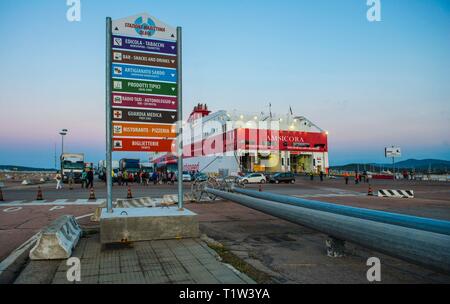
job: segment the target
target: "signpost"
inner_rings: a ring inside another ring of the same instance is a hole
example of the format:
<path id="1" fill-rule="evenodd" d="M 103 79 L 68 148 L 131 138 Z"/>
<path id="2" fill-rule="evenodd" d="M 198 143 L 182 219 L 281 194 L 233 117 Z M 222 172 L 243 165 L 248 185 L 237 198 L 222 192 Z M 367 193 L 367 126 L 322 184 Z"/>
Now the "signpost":
<path id="1" fill-rule="evenodd" d="M 181 37 L 182 33 L 180 27 L 174 28 L 147 14 L 143 13 L 138 15 L 112 21 L 111 18 L 107 18 L 106 81 L 106 113 L 107 171 L 108 177 L 112 176 L 112 151 L 131 152 L 171 152 L 176 150 L 178 154 L 179 188 L 179 209 L 183 210 L 183 188 L 181 176 L 183 167 L 182 148 L 182 116 Z M 112 214 L 112 178 L 107 178 L 107 204 L 108 212 Z"/>
<path id="2" fill-rule="evenodd" d="M 385 157 L 388 158 L 392 158 L 393 170 L 394 179 L 393 177 L 394 182 L 396 178 L 395 165 L 395 158 L 400 158 L 401 156 L 401 148 L 392 146 L 393 147 L 387 148 L 385 148 Z"/>

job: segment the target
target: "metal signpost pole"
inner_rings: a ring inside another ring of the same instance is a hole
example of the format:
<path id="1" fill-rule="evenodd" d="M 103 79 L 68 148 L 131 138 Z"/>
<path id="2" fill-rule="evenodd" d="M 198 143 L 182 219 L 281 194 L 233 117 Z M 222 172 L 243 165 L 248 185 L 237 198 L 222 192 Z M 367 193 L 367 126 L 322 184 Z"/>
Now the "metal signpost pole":
<path id="1" fill-rule="evenodd" d="M 396 158 L 392 157 L 393 169 L 394 179 L 393 179 L 395 183 L 396 178 L 395 165 L 395 159 Z"/>
<path id="2" fill-rule="evenodd" d="M 107 193 L 107 209 L 108 213 L 113 213 L 112 198 L 112 140 L 111 127 L 112 123 L 111 116 L 111 105 L 112 91 L 111 84 L 112 80 L 111 76 L 112 66 L 111 54 L 112 44 L 112 21 L 110 17 L 107 17 L 106 20 L 106 152 L 106 171 Z"/>
<path id="3" fill-rule="evenodd" d="M 178 160 L 178 204 L 179 210 L 183 210 L 183 202 L 184 198 L 183 187 L 183 128 L 183 118 L 182 95 L 182 28 L 177 26 L 177 66 L 178 80 L 177 84 L 178 86 L 178 98 L 177 96 L 178 104 L 178 118 L 179 122 L 177 138 Z"/>

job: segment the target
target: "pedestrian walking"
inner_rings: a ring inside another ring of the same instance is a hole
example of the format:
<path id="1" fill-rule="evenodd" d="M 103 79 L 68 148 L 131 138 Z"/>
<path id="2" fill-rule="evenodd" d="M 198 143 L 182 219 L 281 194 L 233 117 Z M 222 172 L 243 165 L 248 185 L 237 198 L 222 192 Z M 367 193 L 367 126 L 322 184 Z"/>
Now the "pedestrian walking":
<path id="1" fill-rule="evenodd" d="M 158 181 L 158 175 L 156 171 L 154 173 L 153 171 L 152 178 L 153 184 L 156 185 Z"/>
<path id="2" fill-rule="evenodd" d="M 94 186 L 94 174 L 92 169 L 90 169 L 87 173 L 87 178 L 88 182 L 86 187 L 89 189 L 89 188 L 93 188 Z"/>
<path id="3" fill-rule="evenodd" d="M 123 173 L 120 169 L 117 174 L 118 185 L 121 186 L 122 186 L 123 182 Z"/>
<path id="4" fill-rule="evenodd" d="M 123 181 L 122 185 L 124 185 L 128 186 L 129 178 L 128 172 L 125 169 L 123 172 L 122 179 L 123 177 Z"/>
<path id="5" fill-rule="evenodd" d="M 68 174 L 68 178 L 69 188 L 71 190 L 73 190 L 74 178 L 74 174 L 73 170 L 70 170 Z"/>
<path id="6" fill-rule="evenodd" d="M 310 173 L 310 180 L 313 181 L 314 179 L 314 174 L 312 170 Z"/>
<path id="7" fill-rule="evenodd" d="M 173 186 L 175 183 L 176 177 L 175 172 L 172 172 L 171 175 L 171 182 Z"/>
<path id="8" fill-rule="evenodd" d="M 114 181 L 116 180 L 117 182 L 117 176 L 114 170 L 111 171 L 111 176 L 112 182 L 111 180 L 112 186 L 114 186 Z"/>
<path id="9" fill-rule="evenodd" d="M 357 172 L 355 172 L 355 184 L 359 184 L 359 173 Z"/>
<path id="10" fill-rule="evenodd" d="M 82 173 L 81 178 L 81 185 L 82 189 L 85 188 L 87 188 L 87 173 L 85 169 Z"/>
<path id="11" fill-rule="evenodd" d="M 129 172 L 129 182 L 132 184 L 134 184 L 135 180 L 135 174 L 131 172 L 130 174 Z"/>
<path id="12" fill-rule="evenodd" d="M 323 182 L 324 180 L 324 172 L 322 171 L 320 171 L 320 181 Z"/>
<path id="13" fill-rule="evenodd" d="M 56 190 L 59 190 L 63 188 L 62 183 L 62 176 L 59 171 L 58 171 L 55 177 L 55 179 L 57 183 Z"/>
<path id="14" fill-rule="evenodd" d="M 349 181 L 349 175 L 346 171 L 344 174 L 345 184 L 348 185 Z"/>

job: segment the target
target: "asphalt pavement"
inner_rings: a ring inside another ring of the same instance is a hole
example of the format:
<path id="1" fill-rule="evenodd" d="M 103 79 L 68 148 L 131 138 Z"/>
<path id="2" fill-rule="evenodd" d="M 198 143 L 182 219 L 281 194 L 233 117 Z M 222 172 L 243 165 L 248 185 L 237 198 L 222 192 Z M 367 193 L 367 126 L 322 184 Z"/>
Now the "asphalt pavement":
<path id="1" fill-rule="evenodd" d="M 386 265 L 385 282 L 402 283 L 449 282 L 448 276 L 443 276 L 428 270 L 348 244 L 349 254 L 344 259 L 330 260 L 324 252 L 325 236 L 302 226 L 295 225 L 227 201 L 218 201 L 210 203 L 188 204 L 187 208 L 199 214 L 200 223 L 202 232 L 223 243 L 235 253 L 260 270 L 270 274 L 276 282 L 307 283 L 365 283 L 366 256 L 381 256 Z M 3 190 L 4 202 L 0 202 L 0 260 L 4 259 L 12 251 L 58 217 L 65 214 L 75 215 L 83 227 L 94 227 L 98 224 L 90 221 L 90 216 L 106 197 L 106 188 L 104 183 L 96 181 L 95 186 L 96 201 L 88 201 L 89 190 L 81 189 L 81 185 L 75 185 L 73 190 L 68 189 L 67 184 L 63 190 L 57 190 L 54 182 L 41 185 L 24 186 L 17 182 L 8 182 Z M 370 185 L 373 191 L 381 189 L 397 189 L 414 190 L 415 199 L 383 198 L 367 195 L 369 184 L 364 183 L 356 185 L 352 182 L 347 186 L 342 179 L 320 181 L 316 178 L 313 182 L 305 177 L 300 177 L 295 184 L 269 184 L 261 185 L 261 190 L 316 200 L 440 219 L 450 220 L 450 184 L 445 182 L 385 181 L 371 181 Z M 129 186 L 134 197 L 145 197 L 160 198 L 165 195 L 177 193 L 177 185 L 154 185 L 144 186 L 133 184 Z M 127 198 L 128 187 L 114 185 L 113 190 L 114 198 Z M 39 186 L 42 190 L 44 201 L 35 201 Z M 191 184 L 184 183 L 185 192 L 190 192 Z M 248 185 L 247 188 L 259 190 L 260 185 Z"/>

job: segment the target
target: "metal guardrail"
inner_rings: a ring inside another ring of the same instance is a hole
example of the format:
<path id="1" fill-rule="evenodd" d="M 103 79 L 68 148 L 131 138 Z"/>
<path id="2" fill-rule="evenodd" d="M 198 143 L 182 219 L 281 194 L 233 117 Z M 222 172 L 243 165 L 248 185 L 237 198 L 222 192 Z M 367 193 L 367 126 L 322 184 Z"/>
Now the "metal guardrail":
<path id="1" fill-rule="evenodd" d="M 443 272 L 450 273 L 450 236 L 448 235 L 415 229 L 354 217 L 275 202 L 213 189 L 207 187 L 205 191 L 223 198 L 276 217 L 311 228 L 338 239 L 348 241 L 379 252 Z"/>
<path id="2" fill-rule="evenodd" d="M 450 235 L 450 221 L 432 219 L 414 216 L 400 214 L 361 208 L 346 206 L 304 199 L 283 195 L 266 192 L 261 192 L 250 190 L 246 190 L 235 187 L 231 190 L 235 192 L 253 197 L 301 207 L 344 215 L 369 220 L 416 229 L 443 234 Z"/>

